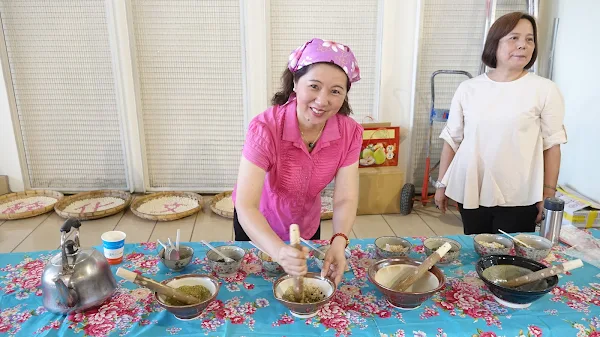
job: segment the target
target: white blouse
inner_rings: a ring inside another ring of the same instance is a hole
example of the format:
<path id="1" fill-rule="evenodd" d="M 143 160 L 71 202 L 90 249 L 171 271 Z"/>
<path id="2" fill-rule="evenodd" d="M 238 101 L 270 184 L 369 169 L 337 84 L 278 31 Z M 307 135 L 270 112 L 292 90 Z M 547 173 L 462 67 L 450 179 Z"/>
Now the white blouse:
<path id="1" fill-rule="evenodd" d="M 566 143 L 567 137 L 563 123 L 564 115 L 564 103 L 562 95 L 554 82 L 531 73 L 514 81 L 508 82 L 495 82 L 484 74 L 461 83 L 453 98 L 447 123 L 440 136 L 452 147 L 456 154 L 442 180 L 447 187 L 445 193 L 448 197 L 462 204 L 465 209 L 474 209 L 480 206 L 522 206 L 531 205 L 542 200 L 544 172 L 543 151 L 555 145 Z"/>

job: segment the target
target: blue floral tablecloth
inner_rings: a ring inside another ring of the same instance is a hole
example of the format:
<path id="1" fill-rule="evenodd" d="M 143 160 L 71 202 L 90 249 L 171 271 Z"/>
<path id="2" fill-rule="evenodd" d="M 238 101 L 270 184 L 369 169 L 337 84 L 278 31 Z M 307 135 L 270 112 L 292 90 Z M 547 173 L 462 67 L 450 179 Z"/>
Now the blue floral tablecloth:
<path id="1" fill-rule="evenodd" d="M 429 336 L 477 336 L 481 337 L 508 336 L 580 337 L 585 336 L 600 337 L 600 270 L 588 264 L 569 275 L 561 276 L 558 287 L 526 309 L 515 310 L 497 304 L 474 270 L 474 264 L 479 259 L 473 248 L 473 239 L 468 236 L 451 236 L 463 245 L 459 261 L 442 268 L 447 278 L 446 287 L 416 310 L 404 311 L 391 307 L 367 279 L 366 270 L 375 257 L 373 239 L 351 240 L 351 268 L 330 303 L 320 310 L 317 316 L 304 320 L 293 317 L 272 295 L 273 278 L 264 275 L 256 250 L 247 243 L 236 242 L 232 243 L 248 250 L 241 269 L 235 276 L 221 279 L 222 284 L 218 299 L 209 306 L 199 319 L 191 321 L 180 321 L 156 304 L 150 291 L 117 278 L 120 287 L 112 298 L 98 308 L 81 313 L 62 316 L 47 312 L 42 304 L 40 279 L 45 263 L 59 251 L 0 254 L 0 335 L 15 336 L 242 336 L 250 337 L 267 336 Z M 166 269 L 157 258 L 156 243 L 126 244 L 122 267 L 140 272 L 161 281 L 177 274 Z M 190 243 L 195 251 L 193 262 L 181 273 L 211 273 L 205 259 L 206 248 L 198 243 Z M 410 257 L 424 260 L 423 237 L 408 238 L 414 244 Z M 563 246 L 555 248 L 543 263 L 550 264 L 566 261 Z M 314 259 L 309 259 L 309 268 L 314 271 L 318 270 Z M 591 230 L 596 237 L 600 237 L 600 230 Z"/>

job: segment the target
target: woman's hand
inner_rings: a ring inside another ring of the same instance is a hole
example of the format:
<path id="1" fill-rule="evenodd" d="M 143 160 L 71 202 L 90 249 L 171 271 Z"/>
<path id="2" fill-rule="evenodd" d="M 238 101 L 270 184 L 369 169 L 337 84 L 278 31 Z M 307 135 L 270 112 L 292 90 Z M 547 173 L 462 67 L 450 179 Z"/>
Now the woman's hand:
<path id="1" fill-rule="evenodd" d="M 446 211 L 448 203 L 448 198 L 445 194 L 445 188 L 438 188 L 436 191 L 434 199 L 436 205 L 444 215 Z"/>
<path id="2" fill-rule="evenodd" d="M 321 274 L 322 277 L 327 277 L 333 280 L 336 286 L 337 287 L 341 281 L 347 264 L 345 253 L 346 242 L 340 238 L 336 238 L 326 253 Z"/>
<path id="3" fill-rule="evenodd" d="M 280 248 L 277 255 L 277 261 L 282 267 L 286 273 L 292 276 L 304 276 L 307 272 L 307 264 L 306 260 L 308 256 L 308 248 L 304 247 L 300 250 L 288 245 L 285 245 Z"/>
<path id="4" fill-rule="evenodd" d="M 536 223 L 540 223 L 542 220 L 542 216 L 544 208 L 544 203 L 545 202 L 541 201 L 536 204 L 538 210 L 538 214 L 536 218 Z"/>

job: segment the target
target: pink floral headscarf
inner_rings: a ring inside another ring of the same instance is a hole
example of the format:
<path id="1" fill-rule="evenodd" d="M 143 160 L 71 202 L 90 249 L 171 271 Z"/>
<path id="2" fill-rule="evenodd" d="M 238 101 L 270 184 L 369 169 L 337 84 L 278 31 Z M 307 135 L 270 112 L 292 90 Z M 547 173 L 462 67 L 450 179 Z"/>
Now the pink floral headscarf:
<path id="1" fill-rule="evenodd" d="M 305 66 L 320 62 L 333 63 L 339 66 L 347 75 L 352 84 L 360 79 L 360 71 L 355 57 L 349 47 L 332 41 L 325 41 L 321 39 L 314 38 L 296 49 L 289 55 L 288 69 L 293 73 Z"/>

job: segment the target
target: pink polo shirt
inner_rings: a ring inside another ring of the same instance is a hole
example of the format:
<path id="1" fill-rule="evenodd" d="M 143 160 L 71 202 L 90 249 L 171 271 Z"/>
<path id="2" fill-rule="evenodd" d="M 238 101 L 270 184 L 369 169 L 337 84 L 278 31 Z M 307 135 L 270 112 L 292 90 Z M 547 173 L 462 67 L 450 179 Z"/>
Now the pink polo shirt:
<path id="1" fill-rule="evenodd" d="M 294 223 L 298 224 L 303 238 L 310 239 L 316 232 L 320 224 L 321 198 L 320 193 L 334 178 L 339 168 L 350 165 L 359 160 L 362 141 L 363 128 L 351 118 L 340 114 L 335 115 L 329 118 L 313 151 L 309 153 L 301 137 L 296 112 L 296 101 L 294 100 L 282 106 L 274 106 L 257 116 L 250 122 L 242 153 L 246 159 L 266 171 L 265 181 L 260 203 L 260 210 L 274 231 L 284 241 L 289 240 L 289 226 Z M 235 205 L 236 197 L 236 189 L 234 188 L 232 198 Z"/>

